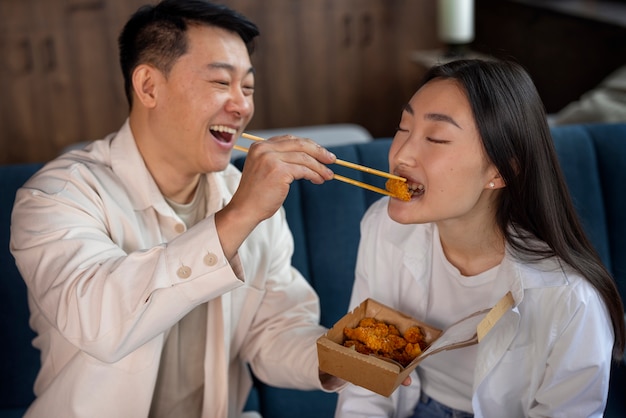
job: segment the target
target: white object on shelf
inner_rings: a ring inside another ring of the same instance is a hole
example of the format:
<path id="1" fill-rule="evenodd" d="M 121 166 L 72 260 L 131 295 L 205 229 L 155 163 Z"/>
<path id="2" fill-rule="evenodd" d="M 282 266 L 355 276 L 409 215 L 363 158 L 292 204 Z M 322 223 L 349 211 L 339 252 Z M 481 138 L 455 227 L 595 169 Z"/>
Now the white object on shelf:
<path id="1" fill-rule="evenodd" d="M 474 40 L 474 0 L 439 0 L 437 13 L 438 19 L 438 36 L 441 41 L 447 44 L 468 44 Z"/>

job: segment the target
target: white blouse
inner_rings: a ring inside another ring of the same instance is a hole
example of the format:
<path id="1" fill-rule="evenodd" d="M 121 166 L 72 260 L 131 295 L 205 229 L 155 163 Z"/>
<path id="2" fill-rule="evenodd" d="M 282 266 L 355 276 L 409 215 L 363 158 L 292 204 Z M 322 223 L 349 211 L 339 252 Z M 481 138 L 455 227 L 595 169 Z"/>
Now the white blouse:
<path id="1" fill-rule="evenodd" d="M 535 263 L 521 263 L 507 252 L 497 272 L 497 280 L 508 282 L 516 305 L 504 315 L 478 345 L 476 359 L 473 367 L 472 408 L 476 417 L 510 418 L 521 417 L 602 417 L 607 398 L 613 342 L 613 331 L 605 305 L 596 290 L 575 271 L 554 258 Z M 362 222 L 356 276 L 351 302 L 351 308 L 370 297 L 418 319 L 426 318 L 432 273 L 434 224 L 400 225 L 387 216 L 387 198 L 382 198 L 369 209 Z M 413 383 L 410 387 L 401 386 L 388 398 L 352 385 L 343 390 L 339 396 L 336 417 L 392 417 L 403 418 L 411 415 L 420 395 L 420 379 L 412 373 Z"/>

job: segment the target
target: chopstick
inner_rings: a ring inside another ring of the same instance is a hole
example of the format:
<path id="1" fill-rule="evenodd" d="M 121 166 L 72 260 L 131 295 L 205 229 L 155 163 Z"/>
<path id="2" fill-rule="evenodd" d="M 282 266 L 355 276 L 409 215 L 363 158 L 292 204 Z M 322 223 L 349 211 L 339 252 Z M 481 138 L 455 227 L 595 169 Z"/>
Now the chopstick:
<path id="1" fill-rule="evenodd" d="M 345 177 L 337 174 L 334 174 L 333 178 L 340 181 L 356 186 L 388 196 L 397 197 L 396 195 L 384 189 L 373 186 L 362 182 Z M 234 149 L 244 152 L 248 153 L 248 148 L 243 147 L 238 145 L 234 145 Z"/>
<path id="2" fill-rule="evenodd" d="M 400 180 L 398 181 L 406 182 L 406 179 L 402 177 L 378 170 L 339 159 L 336 159 L 335 163 L 342 166 L 354 169 L 383 177 L 390 179 Z M 266 139 L 246 133 L 242 133 L 242 137 L 255 141 L 262 141 Z"/>
<path id="3" fill-rule="evenodd" d="M 340 175 L 334 174 L 333 178 L 340 181 L 356 186 L 372 191 L 385 195 L 393 197 L 397 197 L 396 195 L 384 189 L 379 188 L 359 181 L 348 178 Z"/>

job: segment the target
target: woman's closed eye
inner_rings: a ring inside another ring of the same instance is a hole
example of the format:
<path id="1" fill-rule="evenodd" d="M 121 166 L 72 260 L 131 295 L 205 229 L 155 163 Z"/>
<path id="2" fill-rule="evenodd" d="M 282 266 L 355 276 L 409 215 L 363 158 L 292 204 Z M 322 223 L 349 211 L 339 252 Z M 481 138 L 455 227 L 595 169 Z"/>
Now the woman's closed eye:
<path id="1" fill-rule="evenodd" d="M 451 141 L 446 140 L 438 139 L 430 137 L 426 137 L 426 140 L 432 143 L 439 144 L 446 144 L 450 142 Z"/>

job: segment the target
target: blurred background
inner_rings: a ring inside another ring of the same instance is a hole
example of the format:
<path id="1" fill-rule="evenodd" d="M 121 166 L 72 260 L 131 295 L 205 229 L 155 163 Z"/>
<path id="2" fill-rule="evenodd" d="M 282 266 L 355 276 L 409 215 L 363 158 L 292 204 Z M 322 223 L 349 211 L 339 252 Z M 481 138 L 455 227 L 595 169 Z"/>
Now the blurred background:
<path id="1" fill-rule="evenodd" d="M 462 56 L 512 57 L 526 67 L 536 83 L 553 124 L 626 120 L 626 1 L 567 0 L 221 0 L 256 22 L 262 32 L 252 59 L 257 71 L 255 96 L 256 114 L 249 128 L 257 130 L 346 123 L 362 125 L 373 137 L 392 137 L 399 118 L 401 107 L 412 95 L 422 75 L 433 64 Z M 0 0 L 0 164 L 47 161 L 74 144 L 100 138 L 120 127 L 128 113 L 117 57 L 117 36 L 124 22 L 145 0 Z"/>

